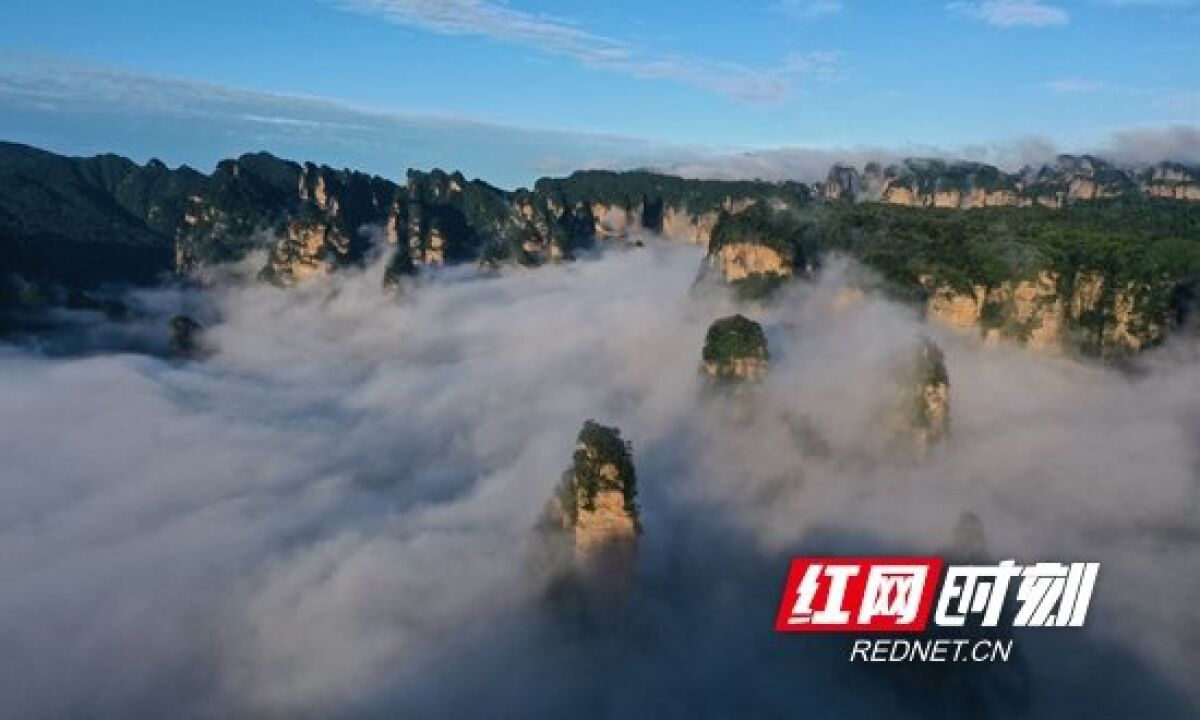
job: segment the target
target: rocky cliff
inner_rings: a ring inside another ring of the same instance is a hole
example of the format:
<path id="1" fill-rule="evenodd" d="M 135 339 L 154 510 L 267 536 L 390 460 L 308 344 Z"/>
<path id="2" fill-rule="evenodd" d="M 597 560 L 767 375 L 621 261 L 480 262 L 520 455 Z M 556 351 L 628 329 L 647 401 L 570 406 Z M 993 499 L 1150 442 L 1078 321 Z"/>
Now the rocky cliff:
<path id="1" fill-rule="evenodd" d="M 924 338 L 917 349 L 908 381 L 909 405 L 915 442 L 919 450 L 924 451 L 947 437 L 950 426 L 950 384 L 943 353 L 932 341 Z"/>
<path id="2" fill-rule="evenodd" d="M 706 260 L 700 275 L 701 280 L 714 277 L 732 287 L 738 297 L 747 300 L 765 299 L 786 282 L 798 274 L 809 275 L 817 265 L 815 256 L 808 253 L 789 234 L 780 235 L 776 219 L 782 214 L 764 203 L 747 208 L 743 208 L 737 213 L 722 212 L 710 235 Z M 791 209 L 783 208 L 784 214 Z"/>
<path id="3" fill-rule="evenodd" d="M 1059 208 L 1068 203 L 1137 195 L 1184 200 L 1200 200 L 1200 170 L 1175 163 L 1164 163 L 1145 169 L 1122 168 L 1096 157 L 1061 155 L 1053 162 L 1037 168 L 1027 167 L 1016 173 L 1006 173 L 993 166 L 971 162 L 950 162 L 933 159 L 911 159 L 886 167 L 871 162 L 861 170 L 843 165 L 834 166 L 818 189 L 821 196 L 829 200 L 880 202 L 911 207 L 963 209 L 1006 206 L 1017 207 L 1039 206 Z"/>
<path id="4" fill-rule="evenodd" d="M 789 279 L 813 272 L 825 252 L 846 251 L 879 271 L 907 296 L 928 295 L 930 316 L 960 325 L 977 325 L 989 339 L 1008 337 L 1036 347 L 1073 346 L 1099 355 L 1114 355 L 1155 344 L 1178 322 L 1200 285 L 1197 202 L 1200 171 L 1174 162 L 1131 171 L 1090 156 L 1063 156 L 1043 167 L 1010 174 L 979 163 L 912 160 L 890 166 L 834 167 L 816 195 L 805 183 L 690 180 L 647 172 L 588 171 L 537 182 L 532 190 L 506 191 L 456 173 L 410 171 L 402 185 L 379 177 L 256 153 L 220 162 L 210 175 L 153 161 L 142 166 L 120 157 L 69 158 L 18 145 L 0 143 L 0 309 L 26 307 L 25 297 L 65 297 L 63 290 L 107 283 L 147 283 L 205 265 L 242 259 L 255 249 L 267 255 L 261 277 L 284 286 L 364 262 L 384 242 L 392 252 L 384 282 L 389 288 L 422 268 L 464 262 L 537 264 L 567 260 L 598 244 L 631 242 L 648 233 L 708 246 L 705 270 L 745 299 L 764 299 Z M 927 213 L 923 208 L 978 208 L 972 213 Z"/>
<path id="5" fill-rule="evenodd" d="M 891 439 L 891 445 L 904 449 L 912 448 L 921 455 L 948 437 L 950 426 L 950 384 L 942 350 L 930 340 L 922 339 L 916 348 L 911 359 L 899 369 L 896 384 L 895 400 L 885 414 L 886 435 Z"/>
<path id="6" fill-rule="evenodd" d="M 1167 327 L 1160 316 L 1151 314 L 1144 299 L 1155 289 L 1136 282 L 1115 283 L 1097 271 L 1081 271 L 1066 279 L 1051 270 L 1043 270 L 1034 278 L 1005 281 L 993 286 L 976 285 L 968 289 L 957 289 L 944 285 L 930 288 L 926 309 L 930 319 L 946 326 L 977 331 L 988 342 L 1011 341 L 1036 349 L 1057 352 L 1072 349 L 1084 349 L 1102 356 L 1118 357 L 1136 352 L 1163 339 Z"/>
<path id="7" fill-rule="evenodd" d="M 538 526 L 542 553 L 539 563 L 556 569 L 553 580 L 560 590 L 579 595 L 590 615 L 618 609 L 627 598 L 632 586 L 638 539 L 641 529 L 637 499 L 637 476 L 632 462 L 629 444 L 622 439 L 619 430 L 588 419 L 581 428 L 572 461 L 553 497 L 549 501 Z"/>
<path id="8" fill-rule="evenodd" d="M 722 212 L 738 212 L 769 196 L 778 204 L 808 199 L 798 186 L 788 188 L 770 183 L 729 183 L 685 180 L 650 174 L 579 173 L 560 180 L 540 181 L 534 191 L 508 192 L 457 173 L 409 171 L 404 186 L 359 173 L 308 164 L 301 166 L 260 154 L 223 162 L 190 198 L 176 238 L 176 271 L 185 272 L 203 263 L 233 259 L 258 246 L 271 250 L 264 277 L 287 284 L 360 261 L 370 246 L 363 229 L 378 226 L 399 256 L 389 268 L 389 281 L 420 268 L 463 262 L 540 264 L 568 259 L 598 241 L 625 241 L 644 231 L 690 242 L 706 244 Z"/>
<path id="9" fill-rule="evenodd" d="M 989 207 L 966 212 L 937 212 L 882 203 L 834 202 L 776 213 L 760 206 L 737 215 L 723 215 L 713 233 L 706 270 L 721 269 L 726 278 L 771 289 L 762 278 L 785 279 L 791 274 L 807 274 L 816 267 L 816 259 L 830 253 L 846 253 L 876 271 L 881 290 L 897 299 L 922 303 L 932 321 L 979 332 L 988 341 L 1010 340 L 1036 349 L 1059 350 L 1116 359 L 1161 343 L 1171 331 L 1189 327 L 1200 287 L 1200 204 L 1128 194 L 1120 198 L 1072 203 L 1058 209 Z M 775 271 L 754 275 L 746 258 L 769 258 Z"/>

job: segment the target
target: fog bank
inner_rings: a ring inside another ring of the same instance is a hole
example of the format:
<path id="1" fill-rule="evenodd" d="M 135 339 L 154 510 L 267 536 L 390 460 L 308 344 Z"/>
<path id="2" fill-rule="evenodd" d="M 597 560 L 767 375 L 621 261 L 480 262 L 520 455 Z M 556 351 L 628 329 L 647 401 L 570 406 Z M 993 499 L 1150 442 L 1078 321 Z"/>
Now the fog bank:
<path id="1" fill-rule="evenodd" d="M 835 260 L 815 283 L 797 283 L 771 306 L 738 307 L 719 293 L 692 291 L 701 250 L 649 240 L 646 247 L 534 270 L 509 268 L 492 277 L 461 267 L 424 279 L 397 299 L 379 292 L 384 262 L 286 290 L 242 282 L 146 295 L 139 301 L 167 313 L 191 307 L 208 323 L 206 360 L 183 363 L 131 352 L 55 357 L 16 347 L 0 348 L 0 578 L 0 715 L 15 717 L 411 717 L 860 716 L 1073 715 L 1188 716 L 1200 708 L 1190 665 L 1200 644 L 1200 525 L 1197 514 L 1200 367 L 1177 347 L 1150 358 L 1138 377 L 1004 348 L 987 348 L 927 326 L 914 310 L 873 296 L 847 307 L 836 293 L 861 270 Z M 1019 663 L 991 668 L 864 668 L 847 664 L 849 638 L 782 638 L 769 631 L 789 557 L 820 553 L 942 552 L 964 510 L 982 517 L 990 555 L 1027 562 L 1089 560 L 1103 564 L 1086 629 L 1018 633 Z M 627 621 L 600 634 L 548 611 L 529 563 L 530 530 L 568 463 L 578 428 L 587 417 L 618 426 L 633 446 L 644 508 L 637 585 Z M 944 347 L 951 385 L 952 437 L 924 459 L 894 454 L 878 441 L 878 410 L 896 370 L 925 334 Z M 773 356 L 767 381 L 735 398 L 707 397 L 696 370 L 705 331 L 711 320 L 739 310 L 764 323 Z"/>

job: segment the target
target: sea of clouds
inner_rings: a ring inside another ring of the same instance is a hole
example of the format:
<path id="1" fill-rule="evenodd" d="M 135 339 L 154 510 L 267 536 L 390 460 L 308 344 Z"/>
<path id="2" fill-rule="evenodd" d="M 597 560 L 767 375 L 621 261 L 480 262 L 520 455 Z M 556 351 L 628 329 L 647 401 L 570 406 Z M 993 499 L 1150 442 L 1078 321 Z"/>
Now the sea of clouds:
<path id="1" fill-rule="evenodd" d="M 287 290 L 224 278 L 209 287 L 141 291 L 128 299 L 147 319 L 120 327 L 82 313 L 75 321 L 93 339 L 133 333 L 140 342 L 96 343 L 109 349 L 52 353 L 31 343 L 0 348 L 0 717 L 368 717 L 1027 716 L 1192 716 L 1200 706 L 1190 667 L 1200 648 L 1200 507 L 1200 367 L 1186 347 L 1168 346 L 1128 373 L 976 342 L 931 328 L 914 309 L 873 296 L 852 304 L 837 292 L 863 271 L 835 258 L 814 282 L 798 282 L 771 306 L 737 306 L 722 293 L 693 286 L 702 250 L 648 239 L 647 245 L 561 265 L 484 274 L 466 267 L 435 273 L 394 296 L 380 292 L 384 261 Z M 991 558 L 1102 563 L 1087 628 L 1020 632 L 1016 662 L 995 666 L 864 666 L 847 663 L 850 638 L 781 637 L 770 631 L 789 557 L 825 553 L 903 554 L 943 551 L 964 511 L 981 517 Z M 568 463 L 580 425 L 587 418 L 618 426 L 632 445 L 643 514 L 636 587 L 625 618 L 602 629 L 564 619 L 548 607 L 530 552 L 531 530 Z M 879 443 L 879 406 L 923 335 L 943 346 L 952 387 L 952 438 L 923 458 L 893 453 Z M 765 323 L 772 366 L 766 382 L 732 398 L 704 392 L 697 367 L 705 330 L 713 319 L 739 310 Z M 190 361 L 111 348 L 149 345 L 168 314 L 183 310 L 204 320 L 206 358 Z"/>

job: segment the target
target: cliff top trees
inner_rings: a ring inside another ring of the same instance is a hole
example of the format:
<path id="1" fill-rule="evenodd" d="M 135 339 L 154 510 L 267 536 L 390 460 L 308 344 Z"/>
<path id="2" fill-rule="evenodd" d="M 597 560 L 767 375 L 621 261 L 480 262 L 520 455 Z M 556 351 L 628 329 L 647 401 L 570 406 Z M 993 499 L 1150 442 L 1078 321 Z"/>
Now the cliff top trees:
<path id="1" fill-rule="evenodd" d="M 584 424 L 578 435 L 578 443 L 573 455 L 572 465 L 564 474 L 559 498 L 563 509 L 574 522 L 578 522 L 580 510 L 595 511 L 597 497 L 601 492 L 619 491 L 623 498 L 625 511 L 636 521 L 638 510 L 636 501 L 637 491 L 637 476 L 632 462 L 629 443 L 622 439 L 618 428 L 606 426 L 589 419 Z"/>
<path id="2" fill-rule="evenodd" d="M 760 324 L 740 314 L 716 320 L 708 329 L 702 353 L 702 370 L 705 374 L 718 379 L 759 380 L 765 372 L 769 355 L 766 336 Z"/>

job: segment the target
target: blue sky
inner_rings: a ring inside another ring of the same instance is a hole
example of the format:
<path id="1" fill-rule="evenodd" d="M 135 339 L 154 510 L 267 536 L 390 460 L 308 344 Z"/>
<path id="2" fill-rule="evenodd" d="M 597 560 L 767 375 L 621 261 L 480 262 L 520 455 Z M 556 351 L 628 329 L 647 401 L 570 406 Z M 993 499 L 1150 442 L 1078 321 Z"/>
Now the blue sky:
<path id="1" fill-rule="evenodd" d="M 868 148 L 962 151 L 1037 141 L 1061 149 L 1104 147 L 1116 133 L 1200 126 L 1200 2 L 1191 0 L 989 0 L 978 2 L 868 2 L 861 0 L 803 0 L 567 3 L 524 0 L 240 0 L 111 2 L 42 0 L 7 8 L 0 30 L 0 137 L 79 154 L 107 150 L 206 167 L 221 156 L 260 149 L 398 176 L 407 165 L 457 167 L 507 186 L 586 165 L 662 164 L 727 153 Z"/>

